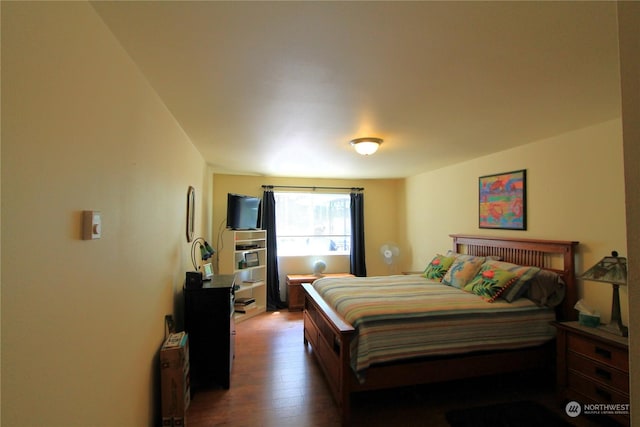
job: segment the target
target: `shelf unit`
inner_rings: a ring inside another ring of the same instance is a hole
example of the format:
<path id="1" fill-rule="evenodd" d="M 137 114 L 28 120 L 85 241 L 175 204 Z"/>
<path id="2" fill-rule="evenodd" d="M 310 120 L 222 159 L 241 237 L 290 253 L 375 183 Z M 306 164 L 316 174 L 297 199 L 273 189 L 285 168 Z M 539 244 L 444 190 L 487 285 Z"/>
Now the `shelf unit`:
<path id="1" fill-rule="evenodd" d="M 235 321 L 240 322 L 266 311 L 266 278 L 267 234 L 266 230 L 224 230 L 222 238 L 223 245 L 219 252 L 219 274 L 234 274 L 236 278 L 235 298 L 251 297 L 255 298 L 257 307 L 244 313 L 234 313 Z M 251 257 L 255 259 L 256 265 L 247 264 L 246 266 L 242 263 Z"/>

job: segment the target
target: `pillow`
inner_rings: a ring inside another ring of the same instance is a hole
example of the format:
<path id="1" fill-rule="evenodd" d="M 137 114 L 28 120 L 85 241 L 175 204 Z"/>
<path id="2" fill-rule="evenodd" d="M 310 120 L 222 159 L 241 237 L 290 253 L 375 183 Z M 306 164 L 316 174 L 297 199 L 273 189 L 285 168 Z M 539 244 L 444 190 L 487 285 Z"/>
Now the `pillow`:
<path id="1" fill-rule="evenodd" d="M 463 254 L 457 256 L 443 278 L 442 283 L 451 286 L 462 289 L 478 272 L 485 260 L 485 257 L 480 257 L 468 255 L 461 255 Z"/>
<path id="2" fill-rule="evenodd" d="M 525 294 L 528 288 L 530 279 L 532 279 L 540 270 L 540 268 L 531 266 L 522 266 L 515 264 L 502 261 L 487 260 L 486 263 L 498 268 L 515 273 L 517 278 L 514 284 L 500 296 L 507 301 L 512 302 L 521 297 Z"/>
<path id="3" fill-rule="evenodd" d="M 564 282 L 560 276 L 554 272 L 546 270 L 541 270 L 535 277 L 530 280 L 530 285 L 525 296 L 540 306 L 555 307 L 563 301 L 566 291 Z"/>
<path id="4" fill-rule="evenodd" d="M 432 260 L 423 272 L 423 276 L 428 279 L 436 280 L 441 281 L 445 274 L 448 270 L 452 264 L 455 258 L 438 254 Z"/>
<path id="5" fill-rule="evenodd" d="M 489 264 L 484 264 L 475 277 L 465 285 L 464 290 L 473 293 L 482 297 L 489 302 L 493 302 L 507 289 L 516 281 L 516 274 L 512 272 L 498 268 Z"/>

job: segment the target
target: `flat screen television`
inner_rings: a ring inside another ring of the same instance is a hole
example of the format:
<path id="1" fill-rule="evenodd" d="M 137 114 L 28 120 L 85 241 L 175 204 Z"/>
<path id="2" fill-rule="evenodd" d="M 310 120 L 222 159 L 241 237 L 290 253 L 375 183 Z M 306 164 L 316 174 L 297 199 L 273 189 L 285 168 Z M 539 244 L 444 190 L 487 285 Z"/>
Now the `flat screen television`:
<path id="1" fill-rule="evenodd" d="M 228 229 L 241 230 L 261 229 L 261 199 L 257 197 L 228 193 L 227 206 L 227 219 L 226 224 Z"/>

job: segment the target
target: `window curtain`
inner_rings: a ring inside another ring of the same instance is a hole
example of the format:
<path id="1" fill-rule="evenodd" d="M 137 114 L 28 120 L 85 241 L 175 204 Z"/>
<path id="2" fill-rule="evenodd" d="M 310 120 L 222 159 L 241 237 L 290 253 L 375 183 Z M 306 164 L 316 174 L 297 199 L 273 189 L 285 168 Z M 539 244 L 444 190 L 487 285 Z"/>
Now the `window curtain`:
<path id="1" fill-rule="evenodd" d="M 364 205 L 363 194 L 352 192 L 350 196 L 351 222 L 351 243 L 350 266 L 350 273 L 359 277 L 366 277 L 365 249 L 364 228 Z"/>
<path id="2" fill-rule="evenodd" d="M 267 231 L 267 256 L 266 260 L 267 264 L 267 311 L 274 311 L 285 308 L 285 304 L 281 301 L 280 294 L 277 251 L 275 208 L 275 198 L 272 190 L 267 189 L 263 193 L 262 204 L 263 202 L 262 223 L 263 229 Z"/>

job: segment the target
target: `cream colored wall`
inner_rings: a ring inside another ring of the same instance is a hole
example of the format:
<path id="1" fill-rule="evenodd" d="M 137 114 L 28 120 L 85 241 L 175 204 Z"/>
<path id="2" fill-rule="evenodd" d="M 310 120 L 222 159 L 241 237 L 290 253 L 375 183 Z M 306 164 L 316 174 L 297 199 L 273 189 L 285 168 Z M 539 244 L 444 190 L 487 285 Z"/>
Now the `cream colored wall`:
<path id="1" fill-rule="evenodd" d="M 1 388 L 2 380 L 2 347 L 0 344 L 0 427 L 2 423 L 2 386 Z M 0 243 L 0 307 L 2 307 L 2 269 L 1 265 L 2 255 L 2 246 Z M 1 188 L 0 191 L 0 225 L 2 222 L 2 205 Z M 2 343 L 2 317 L 0 312 L 0 343 Z M 2 156 L 1 153 L 2 139 L 0 136 L 0 160 Z M 0 4 L 0 21 L 2 16 L 2 8 Z M 1 126 L 2 120 L 0 120 L 0 135 L 2 134 L 2 128 Z M 2 55 L 0 53 L 0 71 L 2 68 L 1 59 Z M 2 241 L 1 232 L 1 226 L 0 229 L 0 242 Z M 2 172 L 1 164 L 1 160 L 0 163 L 0 176 Z M 1 90 L 1 84 L 0 87 L 0 99 L 2 99 Z M 0 102 L 0 118 L 2 109 Z"/>
<path id="2" fill-rule="evenodd" d="M 224 229 L 226 222 L 227 193 L 233 193 L 262 196 L 262 185 L 328 186 L 333 187 L 364 187 L 365 214 L 365 252 L 368 276 L 389 274 L 389 270 L 379 257 L 379 247 L 386 242 L 392 241 L 397 243 L 402 247 L 407 247 L 404 243 L 402 211 L 395 208 L 403 205 L 403 180 L 357 180 L 290 178 L 218 174 L 213 174 L 213 222 L 215 226 L 214 234 L 216 238 Z M 311 272 L 315 257 L 280 257 L 279 262 L 281 297 L 285 297 L 286 293 L 284 276 L 288 274 L 305 273 Z M 349 272 L 349 260 L 347 256 L 323 257 L 327 264 L 327 272 Z M 403 254 L 397 267 L 397 271 L 402 271 L 410 258 L 410 254 Z"/>
<path id="3" fill-rule="evenodd" d="M 462 233 L 580 241 L 577 271 L 581 272 L 615 249 L 622 255 L 627 255 L 626 240 L 624 183 L 621 120 L 612 120 L 461 164 L 418 175 L 407 180 L 407 226 L 409 243 L 414 253 L 413 269 L 423 268 L 435 253 L 444 251 L 451 248 L 450 233 Z M 520 169 L 527 169 L 527 231 L 490 230 L 478 228 L 478 176 Z M 579 293 L 589 305 L 601 312 L 603 321 L 610 319 L 612 287 L 592 282 L 579 283 Z M 622 315 L 626 325 L 628 321 L 628 301 L 626 288 L 621 288 Z"/>
<path id="4" fill-rule="evenodd" d="M 199 202 L 196 229 L 203 232 L 203 195 L 208 194 L 209 181 L 204 160 L 118 43 L 88 3 L 2 2 L 2 369 L 2 425 L 9 426 L 158 426 L 158 350 L 164 338 L 164 315 L 179 310 L 184 272 L 189 266 L 189 246 L 185 237 L 185 211 L 187 186 L 195 185 Z M 89 208 L 102 211 L 103 237 L 94 241 L 81 241 L 81 211 Z"/>
<path id="5" fill-rule="evenodd" d="M 640 122 L 638 118 L 640 114 L 640 46 L 637 30 L 640 26 L 640 2 L 618 2 L 618 11 L 621 69 L 622 109 L 626 194 L 626 203 L 629 277 L 629 305 L 634 308 L 630 312 L 630 375 L 631 421 L 633 426 L 640 426 L 640 348 L 640 312 L 636 309 L 640 303 L 640 233 L 640 170 L 638 166 L 640 159 Z"/>

